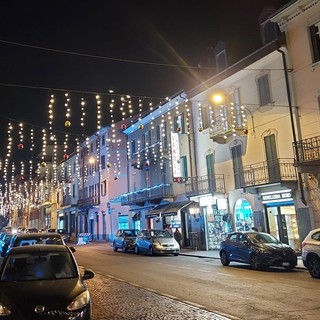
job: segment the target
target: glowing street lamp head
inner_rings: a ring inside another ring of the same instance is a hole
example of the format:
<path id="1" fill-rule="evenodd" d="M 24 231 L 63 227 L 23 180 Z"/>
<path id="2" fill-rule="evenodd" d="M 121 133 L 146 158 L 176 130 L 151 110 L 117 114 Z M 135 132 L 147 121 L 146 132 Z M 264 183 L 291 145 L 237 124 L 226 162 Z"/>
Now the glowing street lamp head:
<path id="1" fill-rule="evenodd" d="M 225 99 L 223 95 L 218 93 L 219 94 L 214 94 L 212 97 L 212 99 L 215 105 L 216 104 L 221 104 L 223 103 Z"/>

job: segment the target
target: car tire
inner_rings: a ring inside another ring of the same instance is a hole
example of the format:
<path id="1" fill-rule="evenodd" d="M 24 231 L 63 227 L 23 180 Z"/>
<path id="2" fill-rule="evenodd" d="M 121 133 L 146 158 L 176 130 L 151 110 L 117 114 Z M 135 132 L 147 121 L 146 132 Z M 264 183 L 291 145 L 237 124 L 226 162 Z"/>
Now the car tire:
<path id="1" fill-rule="evenodd" d="M 315 256 L 310 256 L 312 257 L 308 258 L 307 263 L 308 270 L 310 274 L 313 278 L 320 278 L 320 260 L 319 258 Z"/>
<path id="2" fill-rule="evenodd" d="M 125 243 L 123 243 L 122 246 L 122 252 L 125 253 L 127 252 L 127 248 Z"/>
<path id="3" fill-rule="evenodd" d="M 149 249 L 149 255 L 152 256 L 155 254 L 154 250 L 152 246 L 150 246 Z"/>
<path id="4" fill-rule="evenodd" d="M 114 241 L 113 244 L 113 251 L 115 251 L 115 253 L 118 249 Z"/>
<path id="5" fill-rule="evenodd" d="M 250 260 L 249 261 L 251 266 L 253 270 L 259 270 L 261 268 L 258 257 L 256 254 L 252 254 L 250 257 Z"/>
<path id="6" fill-rule="evenodd" d="M 179 255 L 179 253 L 175 253 L 172 255 L 177 256 Z"/>
<path id="7" fill-rule="evenodd" d="M 230 260 L 229 259 L 226 251 L 221 251 L 220 254 L 220 260 L 222 265 L 227 266 L 230 264 Z"/>
<path id="8" fill-rule="evenodd" d="M 140 251 L 137 245 L 136 244 L 134 250 L 136 254 L 140 254 Z"/>

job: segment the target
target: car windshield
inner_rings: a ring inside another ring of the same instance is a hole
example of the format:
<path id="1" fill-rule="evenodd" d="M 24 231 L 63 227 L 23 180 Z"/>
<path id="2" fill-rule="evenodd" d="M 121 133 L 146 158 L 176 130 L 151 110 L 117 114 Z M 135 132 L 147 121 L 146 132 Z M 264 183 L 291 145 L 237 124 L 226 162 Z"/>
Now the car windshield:
<path id="1" fill-rule="evenodd" d="M 271 235 L 266 233 L 253 233 L 249 234 L 250 241 L 251 240 L 256 243 L 270 243 L 277 244 L 281 243 L 280 241 Z"/>
<path id="2" fill-rule="evenodd" d="M 53 244 L 62 245 L 64 244 L 63 241 L 59 235 L 59 237 L 53 236 L 40 236 L 42 235 L 39 236 L 23 238 L 16 238 L 18 239 L 14 242 L 14 246 L 34 245 L 35 244 Z"/>
<path id="3" fill-rule="evenodd" d="M 172 238 L 172 237 L 168 231 L 166 230 L 153 230 L 151 231 L 151 235 L 152 237 L 161 238 Z"/>
<path id="4" fill-rule="evenodd" d="M 33 253 L 25 253 L 9 255 L 8 259 L 7 259 L 1 275 L 1 281 L 30 281 L 41 280 L 64 279 L 77 277 L 77 272 L 76 267 L 72 260 L 71 255 L 67 252 L 42 252 L 39 256 L 39 252 L 35 252 Z"/>
<path id="5" fill-rule="evenodd" d="M 124 230 L 124 236 L 129 237 L 136 237 L 138 232 L 138 230 Z"/>

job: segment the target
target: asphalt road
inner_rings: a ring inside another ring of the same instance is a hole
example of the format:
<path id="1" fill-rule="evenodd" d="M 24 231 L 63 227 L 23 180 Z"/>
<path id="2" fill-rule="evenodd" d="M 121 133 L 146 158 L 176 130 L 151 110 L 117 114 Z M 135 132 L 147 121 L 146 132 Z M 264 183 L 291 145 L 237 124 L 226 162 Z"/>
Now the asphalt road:
<path id="1" fill-rule="evenodd" d="M 289 273 L 280 268 L 271 268 L 267 271 L 252 271 L 249 266 L 237 264 L 227 267 L 223 267 L 219 260 L 184 256 L 151 256 L 136 255 L 132 253 L 113 252 L 110 244 L 103 243 L 92 243 L 82 246 L 76 246 L 76 257 L 80 265 L 93 269 L 96 273 L 96 277 L 87 282 L 91 289 L 94 303 L 94 320 L 101 319 L 237 319 L 263 320 L 278 319 L 284 320 L 317 319 L 320 313 L 320 307 L 318 302 L 319 288 L 319 280 L 311 278 L 308 271 L 299 269 Z"/>

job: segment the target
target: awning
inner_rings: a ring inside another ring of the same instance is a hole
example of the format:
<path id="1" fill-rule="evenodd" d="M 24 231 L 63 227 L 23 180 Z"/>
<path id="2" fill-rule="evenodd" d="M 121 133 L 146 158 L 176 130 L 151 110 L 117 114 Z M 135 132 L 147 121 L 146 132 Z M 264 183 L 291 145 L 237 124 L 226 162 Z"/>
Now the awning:
<path id="1" fill-rule="evenodd" d="M 173 202 L 168 205 L 167 206 L 162 212 L 161 215 L 164 216 L 170 216 L 177 215 L 178 211 L 196 202 L 188 200 L 187 200 L 185 201 L 183 201 Z"/>
<path id="2" fill-rule="evenodd" d="M 150 218 L 159 217 L 162 213 L 165 208 L 168 207 L 169 204 L 167 202 L 166 204 L 162 204 L 158 205 L 148 212 L 145 216 L 145 218 Z"/>

